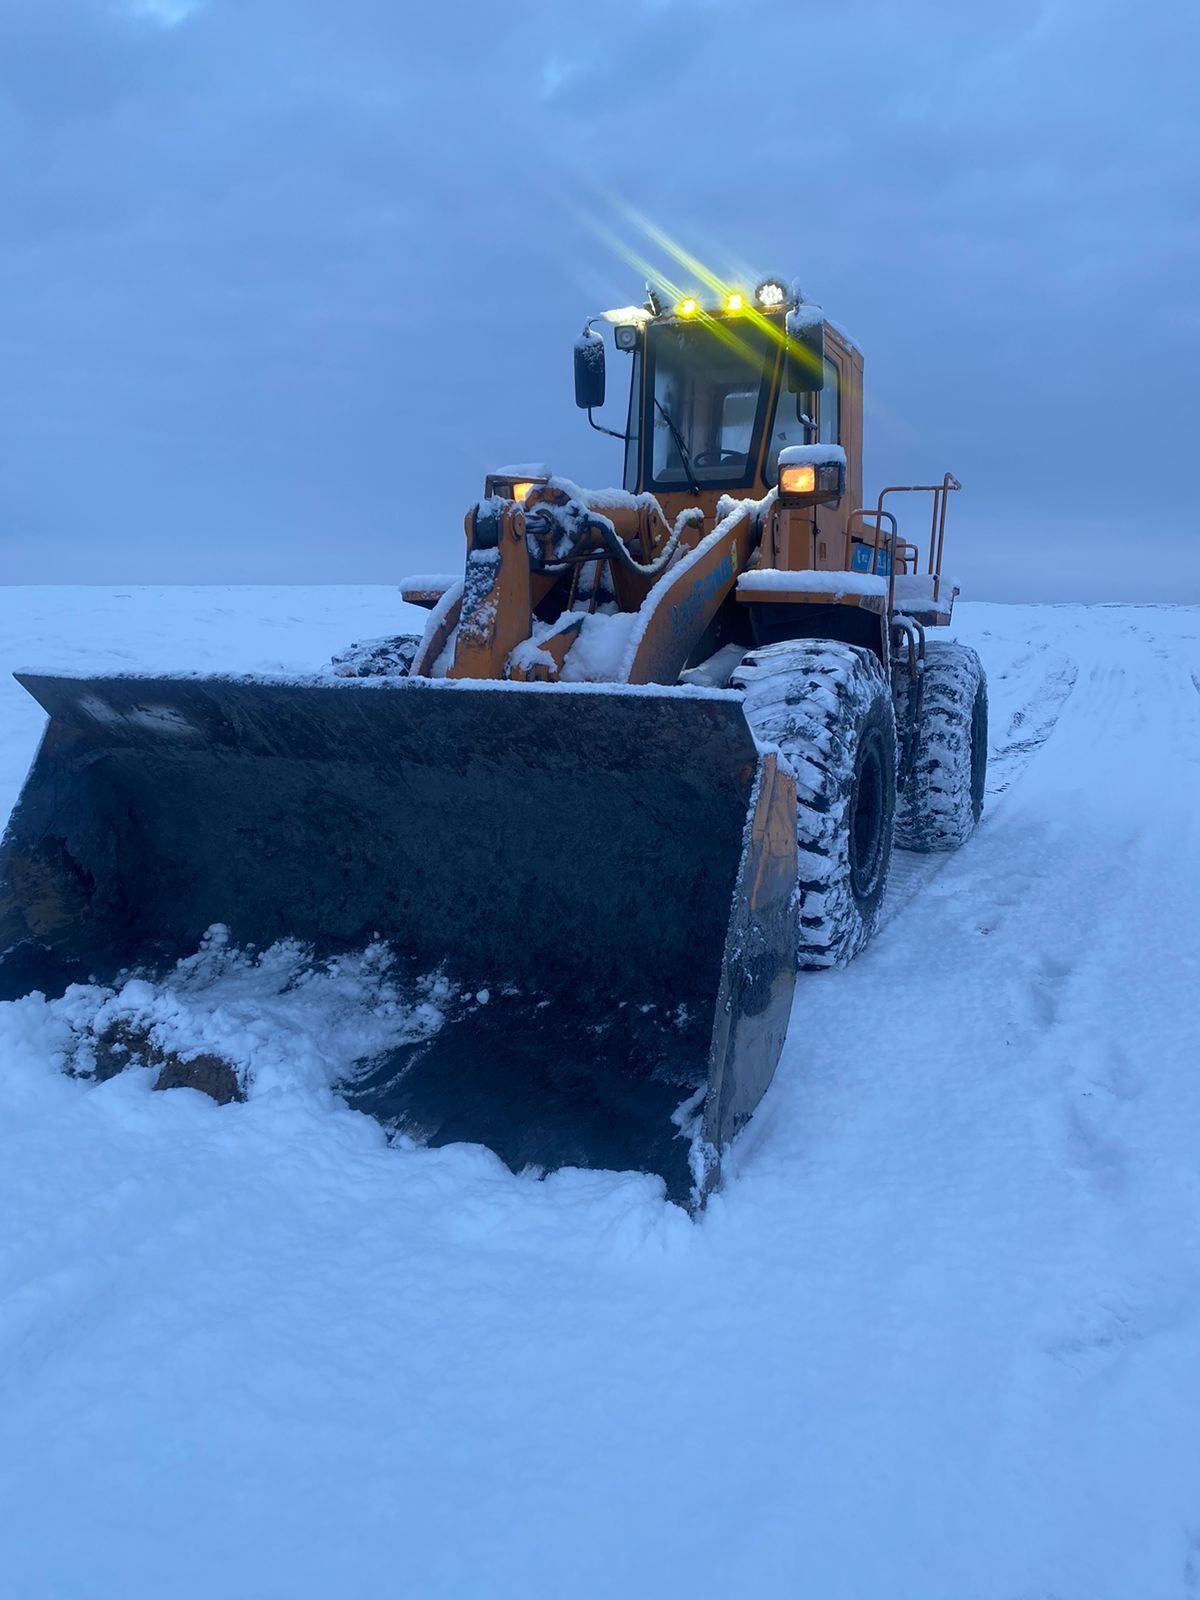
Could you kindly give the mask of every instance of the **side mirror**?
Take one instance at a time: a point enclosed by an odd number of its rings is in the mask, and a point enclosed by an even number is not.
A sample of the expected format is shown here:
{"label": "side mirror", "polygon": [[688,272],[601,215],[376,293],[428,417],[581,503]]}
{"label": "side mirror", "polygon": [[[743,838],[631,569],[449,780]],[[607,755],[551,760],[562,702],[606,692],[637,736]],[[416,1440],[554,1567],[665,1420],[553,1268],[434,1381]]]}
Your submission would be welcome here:
{"label": "side mirror", "polygon": [[824,385],[824,318],[820,307],[808,304],[802,304],[787,312],[786,324],[785,387],[791,394],[804,394],[821,390]]}
{"label": "side mirror", "polygon": [[597,409],[603,405],[605,397],[605,349],[603,337],[590,329],[586,329],[574,347],[574,368],[575,400],[578,408],[588,410]]}

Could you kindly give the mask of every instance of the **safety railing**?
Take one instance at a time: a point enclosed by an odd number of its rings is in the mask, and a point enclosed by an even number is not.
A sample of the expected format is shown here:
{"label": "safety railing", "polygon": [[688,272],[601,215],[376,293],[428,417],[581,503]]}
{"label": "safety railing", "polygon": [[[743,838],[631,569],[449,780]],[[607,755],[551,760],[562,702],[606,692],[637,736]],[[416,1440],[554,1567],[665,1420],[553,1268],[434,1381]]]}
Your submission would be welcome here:
{"label": "safety railing", "polygon": [[[913,572],[919,570],[920,546],[899,538],[897,520],[894,514],[883,507],[886,496],[902,493],[929,493],[933,498],[926,571],[932,577],[933,600],[940,600],[940,583],[949,493],[961,490],[961,485],[951,472],[946,472],[941,483],[933,485],[890,485],[880,491],[874,507],[858,507],[851,512],[847,527],[845,563],[849,571],[853,558],[853,536],[856,519],[873,523],[873,537],[870,573],[879,575],[880,555],[886,553],[889,584],[888,604],[890,613],[894,608],[894,584],[898,566],[902,561],[907,574],[911,559]],[[885,538],[883,528],[885,519],[890,525],[890,534]]]}

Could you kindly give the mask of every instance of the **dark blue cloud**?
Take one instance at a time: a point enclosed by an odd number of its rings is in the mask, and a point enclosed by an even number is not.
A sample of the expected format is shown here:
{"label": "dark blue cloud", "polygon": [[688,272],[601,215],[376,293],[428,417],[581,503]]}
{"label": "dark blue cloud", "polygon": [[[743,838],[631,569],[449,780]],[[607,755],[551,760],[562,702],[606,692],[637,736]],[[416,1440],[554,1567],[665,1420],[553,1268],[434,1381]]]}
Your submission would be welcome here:
{"label": "dark blue cloud", "polygon": [[642,280],[588,225],[592,221],[670,267],[622,213],[629,204],[724,274],[774,269],[794,276],[861,340],[868,357],[868,479],[904,482],[954,468],[967,485],[955,514],[951,562],[974,592],[1003,597],[1198,597],[1200,536],[1189,477],[1197,347],[1198,154],[1192,74],[1200,30],[1191,4],[1152,0],[1134,16],[1109,0],[980,7],[853,1],[835,8],[706,3],[399,7],[387,0],[205,0],[7,0],[0,21],[0,548],[10,580],[385,580],[458,560],[462,512],[491,464],[535,457],[589,482],[618,476],[617,451],[582,426],[570,400],[569,345],[587,313],[638,297]]}

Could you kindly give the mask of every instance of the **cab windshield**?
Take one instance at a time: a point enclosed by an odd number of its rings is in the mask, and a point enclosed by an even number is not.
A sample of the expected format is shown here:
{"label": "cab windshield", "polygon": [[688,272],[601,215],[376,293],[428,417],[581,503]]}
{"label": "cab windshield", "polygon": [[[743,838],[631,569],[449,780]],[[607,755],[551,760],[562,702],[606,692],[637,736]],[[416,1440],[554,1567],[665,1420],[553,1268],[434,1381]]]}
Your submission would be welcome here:
{"label": "cab windshield", "polygon": [[706,319],[693,322],[666,322],[650,325],[646,346],[647,361],[644,476],[649,487],[667,490],[704,486],[743,487],[752,482],[777,349],[768,331],[749,320]]}

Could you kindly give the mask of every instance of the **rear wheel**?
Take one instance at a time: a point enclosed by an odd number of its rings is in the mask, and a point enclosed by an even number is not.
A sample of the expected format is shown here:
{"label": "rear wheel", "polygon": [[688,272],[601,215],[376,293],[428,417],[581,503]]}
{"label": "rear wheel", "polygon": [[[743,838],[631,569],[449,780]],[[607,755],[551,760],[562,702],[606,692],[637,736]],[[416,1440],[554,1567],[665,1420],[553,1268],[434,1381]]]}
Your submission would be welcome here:
{"label": "rear wheel", "polygon": [[896,801],[896,738],[890,687],[878,659],[866,649],[831,641],[794,641],[766,647],[747,656],[732,677],[732,684],[746,692],[746,717],[759,740],[778,746],[795,774],[797,786],[797,871],[801,897],[798,966],[821,969],[846,963],[866,945],[878,925],[890,864]]}
{"label": "rear wheel", "polygon": [[971,835],[982,814],[987,761],[988,715],[986,680],[977,652],[957,642],[940,640],[927,643],[913,768],[902,792],[897,813],[896,844],[913,851],[930,852],[955,849]]}

